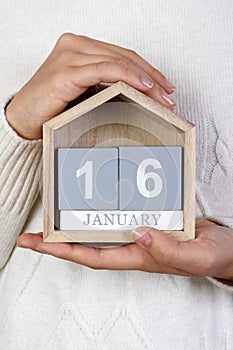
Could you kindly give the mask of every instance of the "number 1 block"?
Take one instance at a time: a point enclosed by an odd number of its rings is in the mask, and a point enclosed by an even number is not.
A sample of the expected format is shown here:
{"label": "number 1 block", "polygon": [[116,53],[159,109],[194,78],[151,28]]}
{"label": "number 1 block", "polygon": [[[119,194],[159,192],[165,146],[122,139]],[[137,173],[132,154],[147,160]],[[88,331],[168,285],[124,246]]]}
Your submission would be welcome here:
{"label": "number 1 block", "polygon": [[183,182],[182,175],[183,171],[182,166],[182,147],[119,147],[119,169],[120,173],[119,186],[119,210],[162,210],[167,211],[178,210],[182,210],[182,194]]}
{"label": "number 1 block", "polygon": [[77,149],[73,148],[59,148],[56,155],[55,178],[56,181],[55,186],[56,190],[55,205],[58,210],[91,210],[89,209],[99,210],[118,209],[118,148],[81,148]]}

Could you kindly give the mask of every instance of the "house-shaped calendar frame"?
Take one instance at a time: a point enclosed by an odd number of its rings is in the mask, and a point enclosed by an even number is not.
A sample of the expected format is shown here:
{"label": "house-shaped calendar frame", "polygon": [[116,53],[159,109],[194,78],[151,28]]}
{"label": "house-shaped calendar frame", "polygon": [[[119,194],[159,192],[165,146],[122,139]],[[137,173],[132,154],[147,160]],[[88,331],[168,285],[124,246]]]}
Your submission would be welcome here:
{"label": "house-shaped calendar frame", "polygon": [[60,114],[43,125],[43,239],[47,242],[67,242],[119,244],[131,242],[130,231],[124,230],[77,230],[69,231],[56,229],[54,225],[55,207],[54,203],[55,189],[54,167],[55,163],[54,153],[57,148],[87,147],[91,148],[100,147],[130,146],[136,143],[145,146],[183,146],[183,230],[177,231],[165,231],[177,240],[187,240],[195,238],[195,185],[196,159],[195,136],[195,126],[184,118],[178,115],[132,87],[122,82],[117,82]]}

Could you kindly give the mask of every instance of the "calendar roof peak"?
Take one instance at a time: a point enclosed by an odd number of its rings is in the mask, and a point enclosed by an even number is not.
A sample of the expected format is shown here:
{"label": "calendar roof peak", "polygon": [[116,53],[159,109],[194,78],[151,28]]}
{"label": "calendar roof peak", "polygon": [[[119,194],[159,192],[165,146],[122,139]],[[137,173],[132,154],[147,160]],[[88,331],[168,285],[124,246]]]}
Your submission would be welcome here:
{"label": "calendar roof peak", "polygon": [[56,117],[45,123],[44,125],[52,129],[56,129],[63,127],[67,124],[107,102],[127,102],[135,105],[135,107],[142,108],[146,112],[153,118],[153,113],[156,118],[161,118],[166,122],[170,124],[184,132],[188,131],[194,127],[194,125],[183,117],[175,113],[157,102],[143,93],[123,82],[120,81],[105,88],[99,92],[79,103],[78,103],[73,107],[64,111]]}

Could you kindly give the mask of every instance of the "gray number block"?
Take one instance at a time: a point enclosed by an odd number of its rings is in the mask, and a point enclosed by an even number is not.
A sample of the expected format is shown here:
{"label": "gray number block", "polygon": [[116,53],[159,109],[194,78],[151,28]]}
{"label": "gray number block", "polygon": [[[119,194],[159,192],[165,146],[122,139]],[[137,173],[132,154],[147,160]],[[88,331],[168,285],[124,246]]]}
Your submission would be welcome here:
{"label": "gray number block", "polygon": [[60,148],[55,151],[55,207],[60,210],[81,210],[92,209],[96,210],[113,209],[118,209],[118,148]]}
{"label": "gray number block", "polygon": [[119,210],[182,210],[183,167],[182,165],[183,151],[182,147],[172,147],[119,147]]}

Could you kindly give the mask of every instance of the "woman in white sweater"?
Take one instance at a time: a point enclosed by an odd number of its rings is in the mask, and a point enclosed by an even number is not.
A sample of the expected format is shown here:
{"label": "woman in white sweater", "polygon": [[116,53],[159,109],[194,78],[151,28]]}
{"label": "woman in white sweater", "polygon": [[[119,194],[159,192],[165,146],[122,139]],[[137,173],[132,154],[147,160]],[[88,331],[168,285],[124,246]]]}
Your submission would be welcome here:
{"label": "woman in white sweater", "polygon": [[[0,346],[4,349],[110,349],[233,349],[232,307],[233,301],[231,282],[233,278],[233,199],[232,124],[228,101],[232,99],[231,79],[232,71],[231,20],[229,2],[187,1],[184,5],[177,1],[138,1],[134,3],[125,0],[113,2],[94,1],[90,4],[84,1],[74,2],[35,1],[1,5],[2,46],[1,63],[1,89],[8,98],[2,103],[0,126],[0,175],[1,179],[0,202],[0,221],[2,229],[0,236]],[[212,219],[197,221],[197,239],[179,245],[162,233],[154,230],[136,233],[136,244],[102,251],[79,245],[41,243],[41,235],[24,234],[17,240],[20,248],[15,246],[18,236],[25,232],[38,232],[42,231],[41,199],[39,193],[39,179],[41,160],[41,124],[53,117],[89,86],[105,81],[123,80],[170,108],[174,108],[175,102],[171,95],[175,87],[152,67],[157,65],[176,85],[177,111],[197,125],[197,216]],[[146,58],[151,65],[135,54],[118,47],[71,34],[59,36],[68,31],[83,34],[133,49]],[[29,79],[58,37],[60,38],[49,57],[33,77]],[[213,276],[205,278],[192,276]]]}

